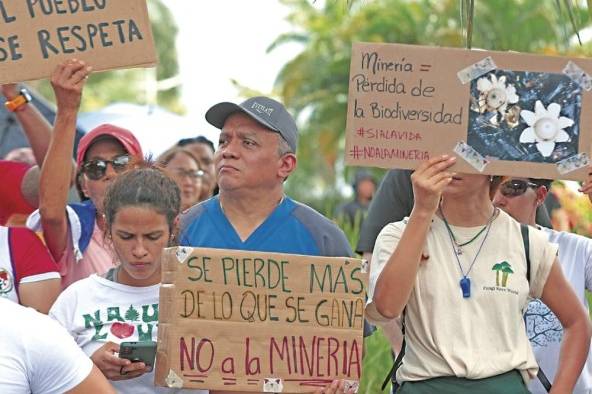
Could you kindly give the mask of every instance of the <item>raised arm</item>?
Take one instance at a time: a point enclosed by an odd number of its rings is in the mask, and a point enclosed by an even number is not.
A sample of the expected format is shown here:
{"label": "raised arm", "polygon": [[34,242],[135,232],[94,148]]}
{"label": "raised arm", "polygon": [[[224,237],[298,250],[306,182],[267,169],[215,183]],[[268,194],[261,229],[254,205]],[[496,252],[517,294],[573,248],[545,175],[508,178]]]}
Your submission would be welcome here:
{"label": "raised arm", "polygon": [[67,245],[68,229],[68,222],[66,214],[67,197],[71,181],[71,158],[76,130],[77,113],[80,105],[82,90],[87,77],[91,70],[83,61],[70,60],[56,67],[51,79],[57,102],[57,111],[53,134],[45,161],[41,171],[40,190],[40,201],[39,205],[44,235],[48,248],[56,261],[60,259]]}
{"label": "raised arm", "polygon": [[577,297],[572,287],[563,275],[559,262],[555,259],[543,291],[542,300],[555,314],[562,324],[564,331],[559,360],[559,364],[552,388],[551,393],[568,393],[572,392],[586,360],[589,351],[592,329],[587,312]]}
{"label": "raised arm", "polygon": [[[41,167],[50,143],[52,129],[50,124],[33,104],[30,103],[19,108],[14,112],[17,119],[22,127],[32,149],[38,166]],[[9,101],[19,96],[20,92],[17,84],[6,84],[1,87],[2,93]]]}
{"label": "raised arm", "polygon": [[438,207],[442,191],[451,182],[452,174],[446,170],[456,162],[454,158],[445,155],[431,159],[420,166],[411,176],[415,198],[414,206],[404,231],[398,244],[378,278],[374,292],[373,299],[377,312],[385,318],[392,319],[400,316],[407,302],[412,291],[432,218]]}

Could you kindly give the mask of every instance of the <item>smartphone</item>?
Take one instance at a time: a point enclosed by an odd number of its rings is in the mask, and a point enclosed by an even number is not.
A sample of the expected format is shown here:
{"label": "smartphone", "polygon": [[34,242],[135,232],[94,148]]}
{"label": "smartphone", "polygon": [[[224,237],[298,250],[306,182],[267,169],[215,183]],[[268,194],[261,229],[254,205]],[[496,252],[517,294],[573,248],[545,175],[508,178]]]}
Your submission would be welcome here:
{"label": "smartphone", "polygon": [[156,342],[152,341],[141,341],[137,342],[122,342],[120,345],[119,357],[122,358],[127,359],[133,362],[143,362],[151,371],[153,368],[156,354],[157,346]]}

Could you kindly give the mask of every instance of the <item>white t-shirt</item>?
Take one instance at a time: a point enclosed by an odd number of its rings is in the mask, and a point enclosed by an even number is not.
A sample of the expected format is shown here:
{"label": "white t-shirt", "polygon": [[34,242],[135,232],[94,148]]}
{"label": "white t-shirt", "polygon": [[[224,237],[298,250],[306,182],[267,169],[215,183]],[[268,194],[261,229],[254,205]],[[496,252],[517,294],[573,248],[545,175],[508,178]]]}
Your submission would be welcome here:
{"label": "white t-shirt", "polygon": [[[520,225],[503,211],[493,221],[482,249],[468,275],[471,281],[471,294],[469,298],[463,298],[459,283],[462,277],[445,224],[438,216],[434,217],[425,245],[429,259],[421,263],[405,312],[406,336],[406,348],[403,363],[397,373],[397,381],[414,381],[443,376],[453,376],[475,379],[490,377],[515,369],[521,371],[525,381],[536,376],[537,366],[532,349],[528,340],[522,315],[529,297],[540,297],[557,251],[556,247],[548,242],[544,233],[533,228],[530,232],[531,275],[530,288],[526,275],[526,263]],[[372,260],[369,287],[369,300],[366,309],[368,319],[375,322],[386,321],[376,309],[372,299],[376,283],[384,267],[398,244],[405,227],[405,220],[385,226],[377,239]],[[465,275],[485,236],[484,232],[478,239],[464,247],[459,257]],[[466,228],[451,226],[460,244],[466,242],[479,231],[482,227]]]}
{"label": "white t-shirt", "polygon": [[[533,347],[536,359],[548,379],[552,382],[555,376],[558,365],[561,342],[563,335],[563,328],[558,319],[541,300],[533,300],[528,306],[525,316],[527,324],[527,333]],[[564,274],[574,289],[576,294],[588,311],[588,304],[584,290],[592,290],[592,241],[585,237],[565,232],[560,232],[545,228],[541,228],[548,236],[549,241],[559,245],[559,260]],[[587,394],[592,393],[592,352],[589,352],[586,363],[574,389],[573,394]],[[533,394],[546,394],[546,391],[538,379],[534,379],[528,387]]]}
{"label": "white t-shirt", "polygon": [[29,308],[23,307],[0,296],[0,312],[4,317],[0,331],[0,390],[1,394],[48,393],[61,394],[74,388],[88,377],[93,366],[92,362],[80,349],[64,329],[52,319]]}
{"label": "white t-shirt", "polygon": [[[77,343],[89,357],[105,343],[110,341],[116,343],[131,341],[157,341],[159,289],[159,284],[146,287],[134,287],[116,283],[94,274],[89,277],[75,282],[63,291],[50,310],[49,315],[61,323],[74,338]],[[154,386],[154,372],[152,371],[138,378],[127,380],[111,382],[119,393],[141,394],[156,393],[208,393],[208,390],[186,390],[162,388]]]}

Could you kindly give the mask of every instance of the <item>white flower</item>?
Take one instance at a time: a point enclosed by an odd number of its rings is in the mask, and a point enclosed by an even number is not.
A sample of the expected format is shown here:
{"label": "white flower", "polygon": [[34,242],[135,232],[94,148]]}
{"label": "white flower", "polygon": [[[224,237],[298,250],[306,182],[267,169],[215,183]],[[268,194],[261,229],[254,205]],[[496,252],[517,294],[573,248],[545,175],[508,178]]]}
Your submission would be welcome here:
{"label": "white flower", "polygon": [[514,104],[518,102],[519,97],[516,93],[516,88],[511,84],[506,86],[506,76],[502,76],[498,79],[494,74],[490,74],[491,80],[487,78],[480,78],[477,82],[477,89],[480,93],[479,102],[479,108],[481,113],[486,112],[498,112],[503,116],[506,110],[508,104]]}
{"label": "white flower", "polygon": [[550,156],[555,148],[555,144],[559,142],[568,142],[570,138],[569,134],[562,129],[572,126],[575,122],[571,119],[566,117],[560,116],[561,106],[556,103],[550,103],[546,110],[540,99],[535,102],[535,112],[524,110],[519,114],[529,127],[523,130],[519,138],[520,143],[536,143],[536,147],[544,157]]}

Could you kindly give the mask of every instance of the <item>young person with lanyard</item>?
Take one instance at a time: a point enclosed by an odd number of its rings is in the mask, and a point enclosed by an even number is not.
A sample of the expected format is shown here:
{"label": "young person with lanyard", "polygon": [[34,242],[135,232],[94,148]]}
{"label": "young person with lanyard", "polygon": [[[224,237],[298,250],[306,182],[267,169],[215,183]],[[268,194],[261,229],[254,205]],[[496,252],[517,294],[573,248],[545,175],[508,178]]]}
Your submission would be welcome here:
{"label": "young person with lanyard", "polygon": [[412,212],[408,219],[387,225],[378,236],[372,259],[369,289],[369,300],[366,309],[368,319],[375,322],[401,319],[406,341],[403,359],[395,375],[402,394],[431,393],[450,394],[475,393],[527,393],[526,383],[537,375],[537,364],[526,334],[523,316],[529,297],[542,299],[560,319],[565,333],[558,370],[552,393],[571,393],[588,354],[592,330],[587,314],[563,275],[556,257],[557,250],[539,230],[531,229],[529,237],[530,276],[528,273],[521,226],[508,215],[493,206],[490,197],[491,178],[484,175],[450,173],[447,169],[454,164],[455,158],[444,155],[432,159],[420,165],[411,177],[415,199]]}
{"label": "young person with lanyard", "polygon": [[113,254],[103,237],[105,226],[103,211],[103,201],[106,190],[110,183],[135,160],[141,159],[142,151],[139,143],[130,131],[111,125],[102,125],[87,133],[79,142],[77,153],[77,166],[76,183],[84,203],[67,204],[69,186],[71,182],[71,153],[73,149],[77,115],[80,104],[83,86],[91,70],[83,61],[71,60],[58,66],[52,75],[51,82],[56,96],[57,110],[55,126],[47,157],[41,171],[40,190],[40,209],[29,217],[27,226],[36,231],[42,230],[47,246],[57,263],[62,277],[62,284],[64,288],[77,280],[85,278],[94,273],[103,273],[114,265]]}
{"label": "young person with lanyard", "polygon": [[[538,207],[544,202],[551,185],[551,180],[526,178],[506,177],[501,183],[493,200],[494,204],[520,222],[540,229],[547,235],[549,242],[556,243],[559,248],[558,258],[563,272],[585,309],[589,309],[585,291],[592,291],[592,240],[579,235],[538,226],[535,222],[535,213]],[[563,326],[557,317],[542,300],[536,299],[529,302],[525,315],[527,334],[533,348],[537,362],[551,383],[555,380],[560,357],[560,349],[563,336]],[[583,369],[572,392],[574,394],[586,394],[592,392],[592,352],[589,352]],[[532,393],[537,394],[548,393],[540,379],[535,379],[528,385]]]}
{"label": "young person with lanyard", "polygon": [[181,392],[206,393],[201,390],[183,390],[154,387],[154,372],[142,362],[132,362],[117,356],[122,341],[157,341],[159,292],[161,277],[161,258],[164,248],[170,245],[175,221],[180,211],[180,191],[174,182],[159,170],[152,168],[138,168],[122,174],[110,185],[104,201],[104,208],[106,232],[117,259],[117,265],[101,276],[94,274],[71,285],[60,295],[50,311],[50,315],[66,328],[86,354],[112,383],[119,393],[141,394],[148,393],[176,393]]}

